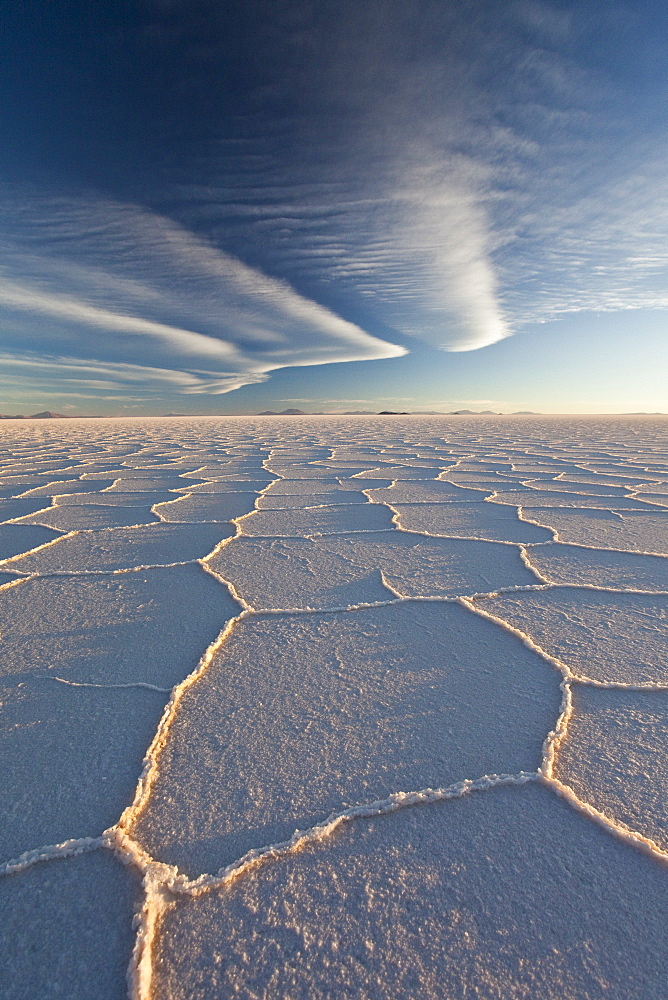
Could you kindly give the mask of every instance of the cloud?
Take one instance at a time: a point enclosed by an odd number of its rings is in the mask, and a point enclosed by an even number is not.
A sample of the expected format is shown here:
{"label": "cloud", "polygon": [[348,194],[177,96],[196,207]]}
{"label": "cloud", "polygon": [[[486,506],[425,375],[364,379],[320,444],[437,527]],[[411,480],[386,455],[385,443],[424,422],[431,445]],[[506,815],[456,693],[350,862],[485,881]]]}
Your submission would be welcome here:
{"label": "cloud", "polygon": [[[138,95],[139,117],[153,124],[139,144],[129,131],[117,145],[131,161],[127,169],[119,157],[97,173],[98,143],[71,175],[95,176],[150,198],[152,209],[89,197],[55,197],[6,189],[0,200],[6,219],[0,282],[4,342],[17,355],[54,358],[49,376],[136,387],[142,383],[182,394],[219,393],[266,379],[275,368],[400,356],[405,349],[365,332],[380,325],[447,351],[472,351],[498,342],[522,327],[573,312],[668,307],[666,141],[657,134],[667,95],[664,81],[641,65],[639,38],[649,41],[652,21],[632,7],[597,3],[592,10],[540,0],[512,0],[500,4],[435,0],[320,0],[313,2],[246,0],[231,23],[218,4],[206,2],[207,17],[194,17],[171,2],[152,9],[150,32],[141,38],[150,68]],[[162,79],[159,109],[169,108],[169,128],[153,114],[156,78]],[[105,374],[71,373],[75,357],[104,368]]]}
{"label": "cloud", "polygon": [[0,279],[0,304],[14,310],[19,310],[102,330],[108,333],[134,334],[156,338],[178,352],[190,357],[207,356],[230,363],[241,360],[239,353],[229,343],[176,327],[155,322],[136,316],[110,311],[67,296],[41,292],[34,287]]}
{"label": "cloud", "polygon": [[[407,175],[404,190],[396,195],[406,203],[403,231],[404,246],[414,244],[430,248],[431,261],[423,270],[425,311],[433,317],[432,328],[422,332],[423,338],[447,351],[468,351],[485,347],[511,335],[512,331],[504,315],[499,297],[493,263],[491,225],[483,204],[483,198],[471,179],[476,167],[460,157],[451,162],[424,154],[420,170]],[[420,329],[414,329],[413,335],[420,336]]]}
{"label": "cloud", "polygon": [[[230,392],[244,385],[265,382],[270,375],[262,373],[224,376],[216,372],[178,370],[131,363],[111,363],[73,357],[0,352],[0,368],[9,376],[3,391],[16,401],[28,398],[75,398],[85,400],[103,400],[117,403],[135,401],[139,403],[161,399],[166,396]],[[20,403],[8,404],[20,407]]]}
{"label": "cloud", "polygon": [[[665,139],[655,144],[650,156],[638,150],[638,161],[631,163],[611,161],[606,170],[600,169],[596,184],[572,191],[570,199],[537,197],[533,203],[531,225],[513,247],[516,282],[512,297],[512,311],[524,314],[528,320],[550,320],[567,313],[584,311],[609,312],[637,309],[668,309],[668,255],[665,248],[668,235],[668,181],[665,170],[668,147]],[[556,191],[564,188],[562,173],[552,168],[552,177],[546,172],[545,180]]]}
{"label": "cloud", "polygon": [[500,240],[490,208],[494,206],[494,160],[531,144],[498,121],[480,75],[491,49],[499,52],[509,30],[473,16],[475,5],[464,2],[461,7],[423,0],[416,8],[396,0],[360,3],[319,4],[295,24],[279,2],[274,22],[301,54],[294,70],[283,65],[270,79],[276,103],[295,107],[294,116],[281,121],[282,139],[273,140],[272,123],[239,108],[242,133],[229,142],[222,138],[197,184],[180,187],[185,216],[223,241],[233,219],[235,238],[261,250],[274,272],[308,281],[318,294],[351,298],[369,315],[398,331],[446,350],[463,351],[481,348],[512,334],[499,286],[497,252]]}
{"label": "cloud", "polygon": [[[449,351],[475,350],[512,334],[499,291],[494,256],[498,241],[488,210],[489,179],[471,157],[450,154],[421,138],[410,144],[409,151],[392,150],[379,162],[370,163],[366,147],[353,153],[345,175],[338,184],[302,185],[296,181],[281,187],[281,202],[271,203],[276,188],[261,188],[261,178],[249,188],[241,185],[235,196],[214,185],[207,190],[205,207],[193,203],[189,187],[180,192],[189,203],[184,212],[197,224],[206,226],[218,239],[224,239],[231,218],[243,220],[240,229],[246,231],[249,247],[260,237],[271,268],[306,281],[321,294],[347,297],[361,304],[366,313],[401,333]],[[297,178],[301,173],[299,165],[289,171]],[[329,167],[337,173],[341,164]]]}
{"label": "cloud", "polygon": [[[614,5],[596,5],[594,12],[536,0],[516,0],[502,5],[374,0],[361,4],[339,0],[311,5],[297,18],[293,5],[277,2],[271,22],[289,54],[298,53],[293,70],[274,51],[276,71],[266,71],[272,107],[295,109],[280,119],[280,136],[253,94],[246,105],[239,99],[233,139],[219,137],[207,162],[203,157],[196,184],[185,183],[169,190],[179,213],[223,241],[232,228],[238,248],[257,251],[272,270],[325,296],[352,301],[367,315],[402,333],[450,351],[472,350],[492,344],[524,326],[575,311],[668,307],[666,143],[655,130],[665,108],[666,86],[653,78],[651,90],[626,82],[639,71],[637,37],[648,37],[641,13]],[[263,35],[252,42],[263,56]],[[607,53],[605,59],[590,59],[593,50]]]}
{"label": "cloud", "polygon": [[156,379],[156,370],[177,372],[174,382],[180,392],[223,393],[266,378],[269,372],[282,367],[399,357],[406,349],[373,336],[318,303],[297,293],[287,282],[263,274],[164,217],[132,205],[82,198],[18,197],[16,191],[6,193],[4,209],[13,238],[6,243],[0,279],[0,307],[17,348],[58,357],[97,358],[117,380],[141,369],[146,379]]}

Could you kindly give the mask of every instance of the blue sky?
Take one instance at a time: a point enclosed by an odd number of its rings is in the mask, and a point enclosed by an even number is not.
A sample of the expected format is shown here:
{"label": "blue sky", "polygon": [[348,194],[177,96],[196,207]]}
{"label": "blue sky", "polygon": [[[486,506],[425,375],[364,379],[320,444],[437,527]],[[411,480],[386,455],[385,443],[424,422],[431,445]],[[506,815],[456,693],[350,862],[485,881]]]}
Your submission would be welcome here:
{"label": "blue sky", "polygon": [[668,330],[668,79],[665,51],[668,10],[663,2],[546,3],[529,0],[170,0],[26,0],[3,7],[0,171],[0,412],[133,413],[240,413],[297,406],[305,410],[470,409],[611,412],[667,410]]}

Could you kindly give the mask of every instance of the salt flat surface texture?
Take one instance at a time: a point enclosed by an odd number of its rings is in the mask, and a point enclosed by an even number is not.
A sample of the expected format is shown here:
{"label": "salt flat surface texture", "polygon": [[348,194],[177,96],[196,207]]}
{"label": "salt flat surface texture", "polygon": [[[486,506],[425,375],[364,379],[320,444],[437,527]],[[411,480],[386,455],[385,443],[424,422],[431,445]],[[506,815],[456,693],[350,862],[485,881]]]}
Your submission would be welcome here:
{"label": "salt flat surface texture", "polygon": [[668,964],[663,938],[668,910],[668,659],[668,438],[665,418],[549,418],[527,417],[229,418],[4,422],[0,428],[0,792],[4,953],[0,994],[13,1000],[53,997],[149,1000],[454,998],[664,999]]}

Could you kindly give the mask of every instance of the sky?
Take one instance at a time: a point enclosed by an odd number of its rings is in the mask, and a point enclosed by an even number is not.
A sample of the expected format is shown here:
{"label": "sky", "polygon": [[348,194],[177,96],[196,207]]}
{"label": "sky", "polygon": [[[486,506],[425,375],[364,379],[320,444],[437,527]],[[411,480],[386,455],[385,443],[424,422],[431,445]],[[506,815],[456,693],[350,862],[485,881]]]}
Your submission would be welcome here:
{"label": "sky", "polygon": [[663,0],[558,0],[21,0],[0,12],[0,414],[49,410],[70,414],[240,414],[297,407],[308,412],[353,410],[604,412],[668,411],[668,7]]}

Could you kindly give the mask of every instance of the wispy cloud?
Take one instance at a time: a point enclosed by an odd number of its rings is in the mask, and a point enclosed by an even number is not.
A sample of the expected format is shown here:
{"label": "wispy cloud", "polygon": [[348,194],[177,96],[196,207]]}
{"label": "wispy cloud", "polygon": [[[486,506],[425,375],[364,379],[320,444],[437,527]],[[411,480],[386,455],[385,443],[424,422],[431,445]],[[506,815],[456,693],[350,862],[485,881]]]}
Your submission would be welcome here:
{"label": "wispy cloud", "polygon": [[[640,14],[600,4],[593,13],[537,0],[517,0],[504,4],[372,2],[321,4],[293,25],[277,16],[286,40],[300,53],[297,70],[272,79],[273,93],[296,108],[294,118],[282,119],[279,139],[251,104],[232,142],[221,139],[196,185],[181,184],[181,213],[223,240],[232,222],[238,246],[258,249],[275,272],[304,281],[321,296],[346,297],[388,327],[451,351],[473,350],[496,342],[525,325],[574,311],[666,308],[668,212],[664,148],[642,128],[642,115],[651,118],[646,93],[642,107],[614,74],[625,24],[636,31]],[[589,58],[593,37],[607,32],[609,72]],[[657,86],[651,99],[659,110],[666,87]]]}
{"label": "wispy cloud", "polygon": [[[407,173],[404,189],[396,194],[406,207],[402,224],[403,233],[396,233],[405,246],[412,243],[429,250],[429,259],[422,267],[424,311],[432,319],[422,336],[441,348],[451,351],[466,351],[488,346],[510,335],[512,331],[505,317],[500,300],[492,257],[494,238],[482,195],[475,178],[475,165],[462,157],[430,159],[426,152],[419,169]],[[420,326],[416,322],[412,331],[414,336],[420,336]]]}
{"label": "wispy cloud", "polygon": [[[309,5],[294,0],[248,0],[229,23],[219,4],[205,3],[207,17],[194,16],[191,5],[153,3],[136,50],[150,68],[139,85],[138,116],[152,125],[140,139],[130,130],[102,156],[99,136],[68,162],[73,181],[82,174],[146,202],[147,208],[117,200],[0,189],[0,210],[4,215],[0,284],[3,348],[15,358],[51,359],[41,378],[87,381],[86,391],[132,391],[217,394],[267,379],[275,368],[398,357],[405,349],[368,332],[383,329],[453,352],[485,348],[527,325],[573,312],[668,308],[668,145],[662,132],[667,92],[663,76],[642,69],[638,39],[649,45],[650,22],[641,6],[520,0],[496,3],[473,0],[320,0]],[[105,110],[72,93],[75,115]],[[69,168],[59,125],[51,139]],[[625,49],[626,28],[636,39]],[[104,64],[112,80],[118,67]],[[36,166],[48,176],[47,159]],[[664,55],[657,40],[654,59]]]}
{"label": "wispy cloud", "polygon": [[523,235],[514,242],[515,283],[511,293],[513,311],[524,314],[531,319],[548,320],[569,312],[586,311],[609,312],[633,309],[668,309],[668,181],[665,170],[668,146],[664,139],[660,144],[654,143],[651,158],[645,150],[637,150],[638,161],[633,163],[615,162],[599,167],[595,182],[571,189],[569,200],[556,194],[566,186],[561,171],[545,169],[545,179],[552,189],[552,196],[542,196],[537,192],[532,202],[530,219],[526,209],[518,215],[518,222],[526,221]]}
{"label": "wispy cloud", "polygon": [[495,219],[497,163],[531,147],[531,141],[498,120],[482,76],[492,51],[495,59],[512,33],[507,15],[496,24],[472,16],[472,6],[422,2],[417,11],[397,0],[364,4],[321,5],[308,26],[281,25],[287,36],[300,34],[303,43],[300,70],[273,83],[284,100],[296,106],[295,118],[284,123],[289,143],[273,142],[262,122],[249,115],[243,144],[222,141],[209,167],[208,183],[181,186],[184,214],[223,239],[231,218],[236,220],[235,233],[256,247],[261,233],[263,254],[281,274],[305,276],[321,294],[352,296],[363,310],[396,330],[446,350],[463,351],[484,347],[512,334],[499,279],[498,249],[506,240]]}
{"label": "wispy cloud", "polygon": [[[173,394],[192,394],[206,391],[207,383],[212,383],[215,391],[231,391],[249,383],[266,381],[268,375],[246,373],[242,376],[223,376],[219,373],[193,372],[157,367],[146,364],[112,363],[66,356],[52,356],[26,352],[13,354],[2,351],[0,355],[0,367],[9,377],[4,392],[10,392],[13,398],[31,397],[67,397],[113,400],[146,399]],[[141,393],[137,396],[128,396],[128,392]]]}
{"label": "wispy cloud", "polygon": [[132,334],[156,338],[174,350],[189,357],[207,356],[232,364],[241,362],[240,354],[227,342],[202,335],[192,331],[151,321],[135,315],[129,315],[90,305],[83,301],[63,295],[42,292],[33,286],[0,279],[0,304],[8,308],[46,316],[71,323],[99,329],[109,333]]}
{"label": "wispy cloud", "polygon": [[130,205],[86,199],[17,198],[17,191],[4,207],[12,237],[6,244],[0,280],[0,304],[16,347],[57,356],[66,345],[70,357],[97,358],[106,363],[113,378],[127,377],[126,358],[149,379],[156,378],[156,370],[177,372],[175,383],[181,392],[223,393],[267,377],[267,373],[282,367],[399,357],[406,349],[371,335],[320,304],[297,293],[288,283],[262,274],[166,218]]}

